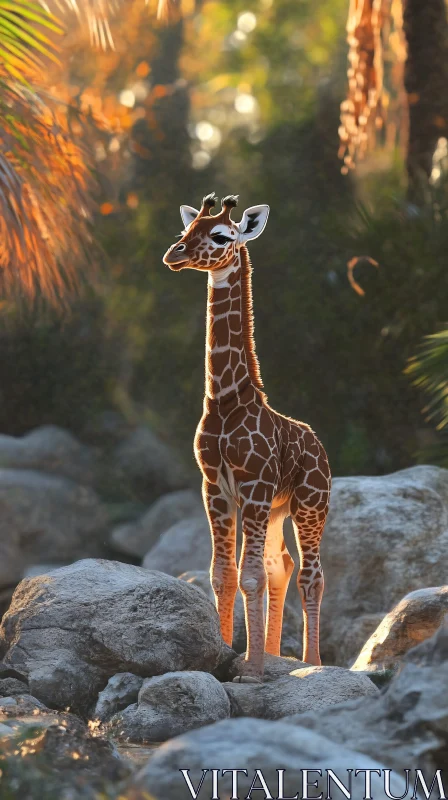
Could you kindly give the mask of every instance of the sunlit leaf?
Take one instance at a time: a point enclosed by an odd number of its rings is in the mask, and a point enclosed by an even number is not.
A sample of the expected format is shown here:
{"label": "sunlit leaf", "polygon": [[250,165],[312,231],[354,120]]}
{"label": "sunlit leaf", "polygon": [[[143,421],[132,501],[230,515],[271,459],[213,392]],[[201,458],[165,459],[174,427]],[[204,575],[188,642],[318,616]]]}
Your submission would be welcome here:
{"label": "sunlit leaf", "polygon": [[58,63],[57,52],[57,45],[42,31],[46,29],[57,34],[62,34],[62,29],[54,16],[36,4],[27,0],[21,0],[15,3],[8,0],[0,0],[0,26],[1,72],[23,83],[37,78],[41,75],[45,59]]}
{"label": "sunlit leaf", "polygon": [[91,181],[87,154],[70,140],[65,115],[49,105],[25,87],[1,81],[0,86],[0,116],[2,123],[0,131],[0,296],[13,296],[24,293],[30,297],[41,295],[56,303],[61,301],[76,285],[80,278],[79,265],[88,262],[91,239],[89,230]]}
{"label": "sunlit leaf", "polygon": [[180,0],[159,0],[158,4],[157,13],[157,18],[162,22],[166,24],[171,24],[175,22],[179,19],[180,13]]}
{"label": "sunlit leaf", "polygon": [[428,421],[434,422],[438,431],[448,427],[448,328],[437,333],[424,338],[418,354],[409,361],[406,372],[411,378],[415,386],[422,390],[429,398],[427,405],[423,410]]}
{"label": "sunlit leaf", "polygon": [[[91,44],[95,47],[102,50],[115,49],[114,42],[110,26],[111,21],[118,16],[127,0],[54,0],[60,14],[74,13],[81,24],[85,26],[89,32]],[[159,3],[177,4],[179,0],[159,0]],[[47,0],[40,0],[42,7],[48,10]],[[149,0],[145,0],[146,5]]]}

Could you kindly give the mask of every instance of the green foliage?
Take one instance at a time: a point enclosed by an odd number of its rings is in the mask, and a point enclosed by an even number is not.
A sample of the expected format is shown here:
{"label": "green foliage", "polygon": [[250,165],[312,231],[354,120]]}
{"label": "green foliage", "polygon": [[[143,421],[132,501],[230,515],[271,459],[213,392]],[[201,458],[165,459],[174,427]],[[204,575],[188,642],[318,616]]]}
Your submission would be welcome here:
{"label": "green foliage", "polygon": [[0,0],[0,52],[2,68],[10,78],[26,83],[30,74],[34,77],[41,72],[43,65],[42,56],[57,63],[56,48],[51,39],[44,33],[42,29],[61,35],[63,31],[53,15],[36,3],[25,0]]}
{"label": "green foliage", "polygon": [[435,425],[439,435],[437,441],[422,448],[419,455],[421,460],[448,467],[448,328],[437,333],[427,336],[419,348],[418,354],[410,359],[406,372],[410,377],[414,385],[427,395],[428,401],[423,411],[427,420]]}
{"label": "green foliage", "polygon": [[423,390],[429,397],[428,403],[423,410],[428,420],[435,422],[438,430],[445,428],[448,424],[448,328],[437,333],[427,336],[420,348],[419,353],[411,359],[406,371],[411,377],[415,386]]}
{"label": "green foliage", "polygon": [[0,348],[3,354],[0,364],[0,383],[2,387],[2,401],[0,405],[0,429],[16,436],[41,424],[57,424],[77,432],[82,429],[86,422],[107,406],[110,395],[110,386],[114,373],[112,352],[103,339],[104,319],[98,301],[85,302],[73,308],[66,320],[50,311],[45,317],[30,311],[4,318],[0,325]]}

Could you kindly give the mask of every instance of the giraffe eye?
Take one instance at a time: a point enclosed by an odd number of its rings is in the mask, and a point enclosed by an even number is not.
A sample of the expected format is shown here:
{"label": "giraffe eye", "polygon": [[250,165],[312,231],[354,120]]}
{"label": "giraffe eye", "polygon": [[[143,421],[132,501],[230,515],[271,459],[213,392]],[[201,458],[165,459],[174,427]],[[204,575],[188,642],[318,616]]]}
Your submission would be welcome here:
{"label": "giraffe eye", "polygon": [[230,238],[222,234],[215,234],[211,237],[213,241],[214,242],[219,245],[223,245],[233,240],[230,239]]}

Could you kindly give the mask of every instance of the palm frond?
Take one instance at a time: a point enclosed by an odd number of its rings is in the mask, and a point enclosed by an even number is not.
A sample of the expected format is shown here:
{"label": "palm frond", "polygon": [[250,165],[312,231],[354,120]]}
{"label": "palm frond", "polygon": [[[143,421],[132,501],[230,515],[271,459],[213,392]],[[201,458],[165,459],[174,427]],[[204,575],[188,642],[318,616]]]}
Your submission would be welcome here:
{"label": "palm frond", "polygon": [[68,132],[66,117],[25,87],[0,80],[0,117],[2,121],[0,132],[0,296],[12,297],[25,293],[29,298],[41,294],[54,303],[59,303],[77,284],[80,278],[79,263],[87,261],[92,244],[89,229],[91,210],[90,190],[92,183],[86,154],[71,139]]}
{"label": "palm frond", "polygon": [[0,0],[0,63],[2,74],[23,83],[41,76],[46,58],[58,63],[57,53],[58,47],[46,33],[62,34],[63,30],[58,21],[49,11],[44,10],[40,5],[29,0]]}
{"label": "palm frond", "polygon": [[406,372],[411,378],[415,386],[421,389],[429,397],[428,402],[423,410],[427,420],[436,423],[436,429],[441,430],[448,427],[448,326],[447,329],[426,337],[421,345],[419,353],[410,360]]}
{"label": "palm frond", "polygon": [[[112,20],[118,16],[127,0],[53,0],[60,14],[72,13],[76,15],[80,24],[88,30],[91,43],[94,47],[105,51],[109,48],[114,49],[114,41],[110,25]],[[167,25],[172,24],[179,20],[181,13],[180,0],[158,0],[157,9],[157,19]],[[46,0],[38,0],[44,9],[49,10]],[[145,0],[145,5],[148,5],[149,0]]]}
{"label": "palm frond", "polygon": [[[112,34],[110,28],[110,20],[116,16],[122,7],[125,0],[79,0],[55,0],[58,11],[62,14],[69,12],[74,13],[82,25],[85,25],[89,33],[91,43],[94,47],[105,50],[109,47],[114,50],[114,44]],[[45,0],[40,0],[43,7],[48,9]]]}
{"label": "palm frond", "polygon": [[180,6],[180,0],[158,0],[157,15],[158,20],[167,25],[175,23],[179,20],[181,11]]}
{"label": "palm frond", "polygon": [[[73,13],[78,19],[79,23],[87,29],[89,33],[91,44],[98,49],[106,50],[109,48],[114,49],[114,42],[110,26],[111,21],[118,16],[127,0],[53,0],[60,14]],[[42,7],[48,11],[49,9],[46,0],[39,0]],[[148,4],[148,0],[145,0],[145,4]],[[169,3],[174,0],[168,0]]]}

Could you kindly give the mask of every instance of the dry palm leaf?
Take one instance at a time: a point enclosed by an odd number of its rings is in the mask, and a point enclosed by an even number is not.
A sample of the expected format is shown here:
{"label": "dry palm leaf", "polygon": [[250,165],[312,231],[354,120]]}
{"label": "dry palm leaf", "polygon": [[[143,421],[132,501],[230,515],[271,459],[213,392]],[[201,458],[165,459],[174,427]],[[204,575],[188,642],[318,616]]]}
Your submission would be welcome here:
{"label": "dry palm leaf", "polygon": [[180,0],[158,0],[157,17],[163,24],[172,24],[178,21],[181,13]]}
{"label": "dry palm leaf", "polygon": [[[110,26],[111,20],[117,17],[127,0],[52,0],[60,13],[73,12],[81,23],[87,27],[92,45],[103,50],[114,49],[114,42]],[[157,13],[157,18],[166,24],[171,24],[179,19],[180,13],[180,0],[158,0]],[[45,0],[38,0],[45,9],[50,9]],[[148,4],[149,0],[145,0],[145,4]]]}
{"label": "dry palm leaf", "polygon": [[85,153],[69,138],[65,116],[59,114],[25,87],[2,82],[0,86],[0,115],[2,122],[0,133],[0,296],[11,296],[24,292],[29,298],[40,294],[53,302],[60,302],[77,284],[80,277],[79,266],[81,262],[87,263],[91,242],[89,230],[91,180]]}
{"label": "dry palm leaf", "polygon": [[[52,0],[57,8],[59,13],[73,12],[81,23],[86,25],[89,32],[91,44],[96,47],[105,50],[109,47],[114,49],[114,44],[110,28],[110,20],[116,16],[124,4],[124,0],[79,0]],[[39,0],[43,8],[49,10],[47,3],[43,0]]]}
{"label": "dry palm leaf", "polygon": [[347,267],[347,274],[349,282],[352,287],[356,293],[360,296],[364,296],[365,292],[360,285],[356,280],[354,276],[354,270],[358,263],[365,261],[378,268],[379,264],[375,260],[368,256],[358,256],[353,258],[348,262]]}

